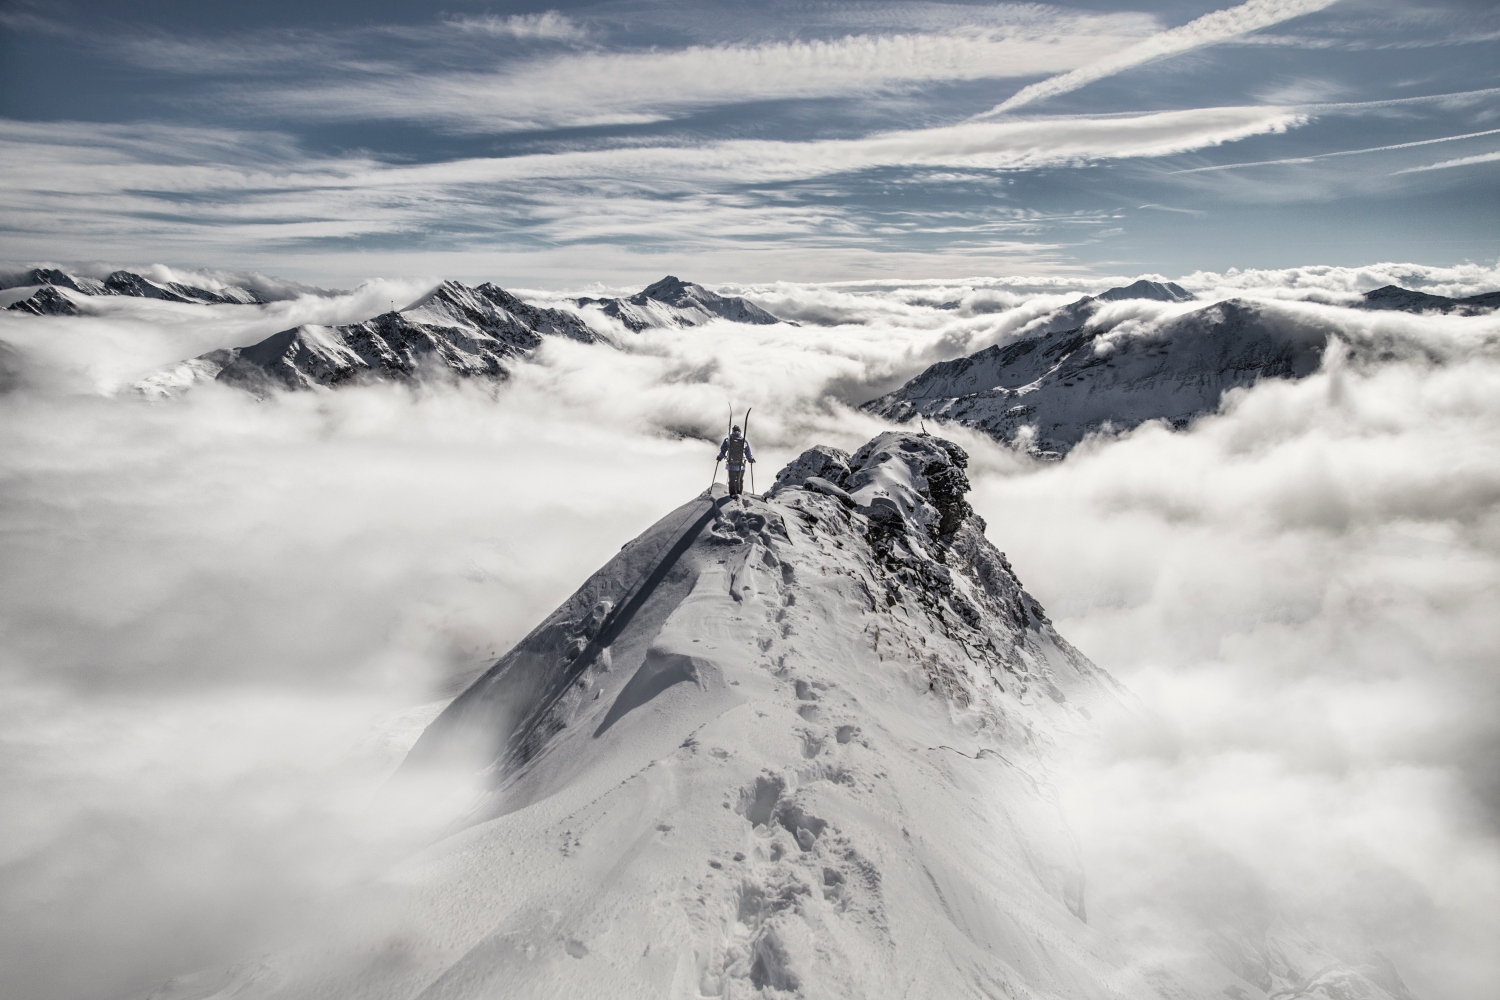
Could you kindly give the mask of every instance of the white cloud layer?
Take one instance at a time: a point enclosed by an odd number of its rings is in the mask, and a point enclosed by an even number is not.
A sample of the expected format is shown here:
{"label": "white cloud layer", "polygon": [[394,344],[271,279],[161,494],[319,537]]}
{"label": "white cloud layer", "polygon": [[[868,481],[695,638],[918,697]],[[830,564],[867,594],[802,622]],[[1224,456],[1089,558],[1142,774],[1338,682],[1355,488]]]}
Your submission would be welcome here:
{"label": "white cloud layer", "polygon": [[[433,709],[424,706],[525,631],[624,541],[706,482],[725,401],[756,407],[762,476],[809,444],[858,445],[879,425],[843,406],[943,358],[1008,338],[1028,320],[1103,281],[1065,276],[1020,279],[753,286],[750,295],[809,326],[648,331],[626,350],[555,342],[501,390],[368,388],[258,402],[223,390],[160,406],[100,393],[165,361],[304,321],[360,318],[421,291],[423,282],[370,284],[343,298],[311,297],[261,310],[116,300],[103,318],[0,317],[0,337],[23,353],[25,386],[0,398],[7,434],[1,439],[2,653],[0,957],[24,995],[75,997],[149,989],[167,975],[360,922],[339,908],[343,890],[410,848],[414,831],[368,809],[365,797]],[[1123,726],[1062,778],[1089,864],[1090,919],[1150,957],[1204,929],[1204,906],[1268,907],[1349,925],[1392,956],[1419,996],[1482,1000],[1496,977],[1494,894],[1500,890],[1500,790],[1493,785],[1500,553],[1500,319],[1355,312],[1327,304],[1391,280],[1453,295],[1500,288],[1500,269],[1388,265],[1191,275],[1181,280],[1204,294],[1246,294],[1360,338],[1426,345],[1420,356],[1367,370],[1336,361],[1311,379],[1236,393],[1220,414],[1181,434],[1149,426],[1121,441],[1084,446],[1064,463],[1040,466],[964,431],[976,507],[1065,634],[1139,693],[1156,720],[1148,731]],[[1173,307],[1141,305],[1143,325]]]}

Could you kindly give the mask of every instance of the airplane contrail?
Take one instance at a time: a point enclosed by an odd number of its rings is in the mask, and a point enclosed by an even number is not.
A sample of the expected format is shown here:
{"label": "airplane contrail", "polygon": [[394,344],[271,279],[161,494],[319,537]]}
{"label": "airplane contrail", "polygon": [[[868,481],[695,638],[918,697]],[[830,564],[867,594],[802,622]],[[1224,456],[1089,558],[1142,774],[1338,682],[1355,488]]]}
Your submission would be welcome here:
{"label": "airplane contrail", "polygon": [[1112,56],[1089,65],[1029,85],[995,107],[975,117],[981,119],[996,116],[1045,98],[1076,90],[1090,83],[1144,63],[1222,41],[1331,6],[1336,0],[1250,0],[1240,5],[1206,14],[1188,23],[1153,36]]}

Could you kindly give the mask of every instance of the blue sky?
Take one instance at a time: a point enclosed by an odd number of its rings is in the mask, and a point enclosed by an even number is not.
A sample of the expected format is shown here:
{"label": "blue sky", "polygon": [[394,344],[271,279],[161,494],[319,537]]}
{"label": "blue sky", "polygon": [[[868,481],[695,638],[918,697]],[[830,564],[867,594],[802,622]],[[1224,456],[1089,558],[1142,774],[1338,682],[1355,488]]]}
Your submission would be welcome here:
{"label": "blue sky", "polygon": [[1253,0],[1245,4],[705,3],[534,4],[79,2],[52,0],[0,8],[0,257],[12,260],[103,260],[251,268],[330,284],[373,275],[484,277],[531,285],[636,284],[670,271],[708,282],[1045,273],[1120,274],[1395,260],[1442,264],[1500,256],[1500,9],[1488,2]]}

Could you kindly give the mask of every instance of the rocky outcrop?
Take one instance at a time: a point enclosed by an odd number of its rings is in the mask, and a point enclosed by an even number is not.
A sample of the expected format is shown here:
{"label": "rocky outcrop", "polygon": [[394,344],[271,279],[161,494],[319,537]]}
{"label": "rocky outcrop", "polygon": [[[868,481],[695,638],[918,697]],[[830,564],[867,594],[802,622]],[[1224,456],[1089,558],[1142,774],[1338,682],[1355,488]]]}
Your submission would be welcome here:
{"label": "rocky outcrop", "polygon": [[8,311],[21,312],[41,316],[76,316],[82,314],[76,303],[66,295],[54,287],[44,286],[27,298],[7,306]]}

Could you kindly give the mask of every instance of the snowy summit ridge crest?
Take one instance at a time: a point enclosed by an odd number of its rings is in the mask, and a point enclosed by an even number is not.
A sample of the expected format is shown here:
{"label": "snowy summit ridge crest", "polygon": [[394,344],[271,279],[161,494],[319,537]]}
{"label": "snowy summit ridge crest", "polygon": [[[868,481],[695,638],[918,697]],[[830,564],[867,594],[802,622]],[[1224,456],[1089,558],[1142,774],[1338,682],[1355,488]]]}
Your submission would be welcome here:
{"label": "snowy summit ridge crest", "polygon": [[[812,447],[781,471],[767,496],[731,498],[716,484],[634,539],[447,707],[423,733],[397,775],[396,786],[454,772],[472,777],[477,794],[422,864],[426,875],[372,916],[371,939],[406,942],[399,963],[355,940],[328,971],[326,949],[312,963],[325,993],[466,1000],[596,995],[628,997],[895,998],[983,995],[1082,1000],[1160,1000],[1165,996],[1410,999],[1387,966],[1344,962],[1285,925],[1244,930],[1221,963],[1177,973],[1141,967],[1089,924],[1083,867],[1047,774],[1081,740],[1090,738],[1098,713],[1130,705],[1128,693],[1060,636],[966,502],[968,455],[955,443],[928,435],[886,431],[853,453]],[[298,986],[306,958],[286,953],[238,975],[236,997],[269,997]]]}

